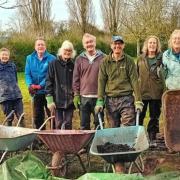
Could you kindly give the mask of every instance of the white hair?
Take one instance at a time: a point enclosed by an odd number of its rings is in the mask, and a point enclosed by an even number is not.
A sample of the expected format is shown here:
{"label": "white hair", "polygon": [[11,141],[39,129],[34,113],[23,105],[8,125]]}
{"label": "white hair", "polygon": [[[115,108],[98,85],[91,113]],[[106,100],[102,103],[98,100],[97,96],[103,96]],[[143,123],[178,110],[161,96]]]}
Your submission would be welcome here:
{"label": "white hair", "polygon": [[76,50],[75,52],[73,45],[69,40],[66,40],[62,43],[61,48],[58,49],[58,51],[57,56],[61,56],[63,52],[64,49],[71,49],[72,51],[71,58],[74,58],[76,54]]}

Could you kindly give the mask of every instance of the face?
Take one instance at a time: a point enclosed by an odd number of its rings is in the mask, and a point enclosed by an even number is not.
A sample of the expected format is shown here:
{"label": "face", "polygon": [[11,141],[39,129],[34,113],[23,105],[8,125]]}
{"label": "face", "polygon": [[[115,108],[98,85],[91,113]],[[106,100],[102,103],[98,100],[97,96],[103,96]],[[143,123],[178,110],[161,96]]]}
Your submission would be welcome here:
{"label": "face", "polygon": [[157,49],[157,40],[154,38],[149,38],[147,46],[148,48],[148,52],[154,52],[155,53]]}
{"label": "face", "polygon": [[90,37],[85,37],[83,40],[83,45],[87,52],[91,54],[92,53],[95,51],[96,43],[94,39]]}
{"label": "face", "polygon": [[38,54],[43,54],[46,50],[46,45],[44,40],[37,40],[35,43],[35,50],[36,50]]}
{"label": "face", "polygon": [[124,47],[124,43],[123,43],[120,41],[116,41],[111,43],[111,48],[113,52],[113,54],[119,55],[122,54]]}
{"label": "face", "polygon": [[9,56],[10,56],[8,51],[3,51],[0,53],[0,57],[1,61],[5,63],[5,62],[9,61]]}
{"label": "face", "polygon": [[66,60],[71,58],[73,51],[72,53],[72,49],[64,49],[63,48],[62,53],[61,55],[63,60]]}
{"label": "face", "polygon": [[172,37],[171,41],[172,45],[172,48],[175,49],[179,49],[180,51],[180,33],[175,33],[177,34],[173,34]]}

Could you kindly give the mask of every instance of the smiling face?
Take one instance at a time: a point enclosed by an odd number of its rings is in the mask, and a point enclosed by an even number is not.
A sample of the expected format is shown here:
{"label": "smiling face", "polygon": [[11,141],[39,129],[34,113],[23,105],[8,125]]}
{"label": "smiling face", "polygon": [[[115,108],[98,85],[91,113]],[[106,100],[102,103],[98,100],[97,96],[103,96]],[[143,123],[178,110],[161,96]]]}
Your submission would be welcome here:
{"label": "smiling face", "polygon": [[46,50],[46,45],[44,40],[36,40],[35,45],[35,49],[37,52],[38,56],[42,56]]}
{"label": "smiling face", "polygon": [[172,48],[175,52],[180,52],[180,30],[179,32],[172,34],[171,40]]}
{"label": "smiling face", "polygon": [[116,56],[120,56],[122,54],[124,47],[124,43],[123,43],[120,41],[116,41],[111,43],[111,48],[113,52],[114,55]]}
{"label": "smiling face", "polygon": [[6,50],[4,50],[0,52],[0,56],[1,62],[5,63],[9,61],[10,54],[8,50],[4,51]]}
{"label": "smiling face", "polygon": [[149,38],[147,45],[148,53],[156,53],[157,49],[157,45],[159,45],[157,43],[157,39],[155,38]]}
{"label": "smiling face", "polygon": [[83,46],[87,52],[88,54],[92,55],[96,52],[95,47],[96,49],[96,41],[93,37],[89,36],[85,36],[83,39]]}
{"label": "smiling face", "polygon": [[73,53],[72,49],[62,49],[62,54],[61,55],[63,60],[67,60],[71,58],[72,57],[72,53]]}

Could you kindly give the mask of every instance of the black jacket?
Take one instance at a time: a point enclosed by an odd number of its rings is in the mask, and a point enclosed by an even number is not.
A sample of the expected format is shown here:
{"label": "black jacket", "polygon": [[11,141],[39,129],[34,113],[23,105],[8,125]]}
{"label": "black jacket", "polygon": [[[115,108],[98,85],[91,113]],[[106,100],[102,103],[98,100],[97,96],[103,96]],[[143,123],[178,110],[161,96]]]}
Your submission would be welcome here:
{"label": "black jacket", "polygon": [[59,57],[59,58],[49,64],[48,71],[46,79],[46,86],[45,88],[47,96],[53,96],[53,98],[57,108],[68,108],[69,106],[73,106],[73,98],[72,83],[74,64],[72,60],[73,59],[71,59],[66,62],[61,59],[61,57]]}

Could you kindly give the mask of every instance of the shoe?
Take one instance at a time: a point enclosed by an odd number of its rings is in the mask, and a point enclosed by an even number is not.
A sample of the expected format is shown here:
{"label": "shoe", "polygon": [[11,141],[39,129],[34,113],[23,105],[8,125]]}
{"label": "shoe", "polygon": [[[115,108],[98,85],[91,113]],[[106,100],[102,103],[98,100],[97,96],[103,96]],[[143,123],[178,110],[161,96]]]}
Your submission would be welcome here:
{"label": "shoe", "polygon": [[121,174],[125,172],[125,168],[123,164],[118,162],[114,164],[114,167],[115,173],[120,173]]}

